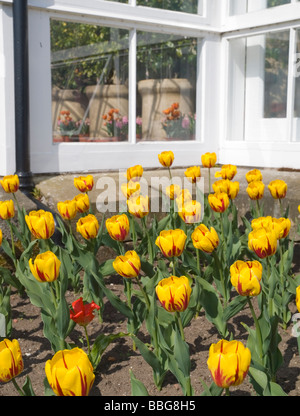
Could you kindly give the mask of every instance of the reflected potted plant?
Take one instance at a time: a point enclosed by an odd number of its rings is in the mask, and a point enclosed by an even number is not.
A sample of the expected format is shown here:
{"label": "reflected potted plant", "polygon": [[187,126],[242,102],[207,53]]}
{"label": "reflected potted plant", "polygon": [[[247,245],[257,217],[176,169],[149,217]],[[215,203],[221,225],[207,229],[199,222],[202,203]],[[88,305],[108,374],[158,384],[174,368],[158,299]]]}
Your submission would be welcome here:
{"label": "reflected potted plant", "polygon": [[99,139],[99,141],[123,141],[127,140],[128,136],[128,116],[121,116],[119,109],[115,108],[112,108],[105,114],[101,117],[104,121],[103,125],[106,129],[106,131],[108,138]]}
{"label": "reflected potted plant", "polygon": [[76,133],[77,133],[77,128],[76,123],[73,119],[70,114],[70,111],[66,110],[62,110],[58,118],[57,123],[58,129],[63,140],[61,141],[69,142],[75,140],[74,138]]}
{"label": "reflected potted plant", "polygon": [[164,117],[162,121],[162,127],[166,134],[168,140],[190,140],[194,138],[195,130],[195,114],[192,113],[184,114],[179,110],[179,103],[175,102],[169,107],[163,111]]}
{"label": "reflected potted plant", "polygon": [[77,120],[76,125],[79,135],[79,140],[80,142],[84,142],[88,141],[90,128],[90,121],[87,117],[87,119],[78,121]]}

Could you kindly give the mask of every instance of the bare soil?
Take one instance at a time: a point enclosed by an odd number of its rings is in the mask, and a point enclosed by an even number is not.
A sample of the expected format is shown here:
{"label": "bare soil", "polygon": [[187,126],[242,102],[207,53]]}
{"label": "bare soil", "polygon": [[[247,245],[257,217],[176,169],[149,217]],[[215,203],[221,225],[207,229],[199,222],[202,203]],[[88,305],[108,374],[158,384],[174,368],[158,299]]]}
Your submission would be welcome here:
{"label": "bare soil", "polygon": [[[131,339],[125,337],[117,340],[108,347],[103,356],[96,373],[96,378],[89,396],[131,396],[131,389],[129,371],[132,370],[134,376],[146,386],[150,396],[182,396],[182,390],[174,376],[170,373],[166,377],[161,391],[157,390],[153,380],[151,367],[144,360],[138,350],[134,351]],[[21,387],[28,375],[31,380],[36,396],[44,396],[45,362],[53,356],[49,341],[43,336],[43,328],[39,308],[32,305],[27,297],[21,298],[17,293],[13,293],[11,299],[13,314],[13,330],[12,337],[19,340],[24,361],[24,372],[16,378]],[[207,367],[208,352],[210,345],[217,342],[220,338],[215,328],[206,318],[204,312],[200,312],[199,316],[191,321],[190,325],[185,328],[185,337],[190,349],[191,363],[191,380],[195,395],[199,396],[203,391],[202,380],[209,385],[212,381],[210,374]],[[283,364],[278,373],[277,382],[289,396],[298,396],[300,392],[300,359],[297,344],[297,339],[291,334],[292,322],[286,330],[279,329],[282,339],[280,346],[283,357]],[[127,320],[106,301],[104,311],[103,324],[96,318],[87,326],[91,344],[100,333],[109,334],[127,331]],[[248,306],[229,322],[229,329],[235,334],[235,338],[245,343],[247,339],[247,333],[241,323],[243,322],[250,326],[253,324],[249,309]],[[123,296],[124,286],[121,276],[111,276],[105,281],[116,295]],[[238,396],[247,396],[256,394],[247,377],[243,384],[231,390],[231,395]],[[86,349],[85,339],[83,328],[77,325],[71,335],[71,340],[80,347]],[[14,396],[18,395],[12,383],[0,384],[0,396]],[[77,298],[72,291],[68,291],[67,298],[69,304]],[[139,335],[142,340],[147,339],[147,334],[143,326]],[[297,312],[295,304],[291,304],[291,313]],[[296,264],[294,272],[299,272],[299,268]],[[299,254],[299,247],[296,247],[295,254]]]}

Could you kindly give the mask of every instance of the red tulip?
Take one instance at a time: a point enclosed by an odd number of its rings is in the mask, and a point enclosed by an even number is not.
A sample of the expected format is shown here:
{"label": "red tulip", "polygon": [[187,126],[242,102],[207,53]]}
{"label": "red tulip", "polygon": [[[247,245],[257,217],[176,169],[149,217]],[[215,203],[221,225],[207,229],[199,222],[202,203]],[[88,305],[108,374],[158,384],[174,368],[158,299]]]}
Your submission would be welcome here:
{"label": "red tulip", "polygon": [[83,299],[81,296],[80,298],[72,303],[72,309],[74,309],[70,311],[70,319],[71,319],[78,324],[82,326],[85,326],[89,324],[93,319],[95,315],[93,313],[94,309],[98,310],[101,308],[93,302],[86,304],[83,303]]}

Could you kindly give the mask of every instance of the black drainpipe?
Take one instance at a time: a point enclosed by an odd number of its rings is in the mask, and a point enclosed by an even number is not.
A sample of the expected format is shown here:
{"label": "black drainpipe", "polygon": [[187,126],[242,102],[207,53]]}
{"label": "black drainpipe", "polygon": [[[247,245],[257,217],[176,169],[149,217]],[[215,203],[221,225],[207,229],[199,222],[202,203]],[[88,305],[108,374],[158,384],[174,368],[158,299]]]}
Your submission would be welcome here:
{"label": "black drainpipe", "polygon": [[15,98],[15,129],[16,161],[16,174],[18,175],[20,183],[20,191],[36,204],[37,208],[52,212],[55,222],[56,228],[52,240],[57,244],[62,245],[61,238],[61,234],[57,229],[58,224],[56,219],[57,213],[53,211],[34,197],[32,193],[35,186],[33,180],[33,175],[30,169],[30,154],[29,103],[29,74],[28,51],[28,4],[27,0],[13,0],[13,23],[14,45],[14,66]]}

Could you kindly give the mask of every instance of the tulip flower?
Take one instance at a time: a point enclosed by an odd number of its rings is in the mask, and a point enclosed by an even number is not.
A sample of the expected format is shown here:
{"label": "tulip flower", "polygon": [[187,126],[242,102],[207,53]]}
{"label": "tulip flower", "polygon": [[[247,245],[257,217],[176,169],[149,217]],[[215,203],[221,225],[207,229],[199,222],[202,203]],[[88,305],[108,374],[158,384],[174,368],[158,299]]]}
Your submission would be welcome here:
{"label": "tulip flower", "polygon": [[265,186],[262,181],[251,181],[248,186],[246,190],[251,200],[258,200],[262,198],[264,194],[264,190]]}
{"label": "tulip flower", "polygon": [[219,243],[219,239],[218,235],[216,231],[212,226],[210,230],[203,224],[201,224],[197,227],[196,227],[191,236],[193,244],[195,248],[207,253],[211,253],[218,247]]}
{"label": "tulip flower", "polygon": [[176,199],[179,195],[181,190],[180,186],[176,184],[171,184],[170,186],[166,187],[166,195],[172,200]]}
{"label": "tulip flower", "polygon": [[69,350],[61,350],[56,353],[51,360],[46,361],[45,371],[48,382],[54,392],[58,396],[88,396],[94,382],[95,376],[93,372],[93,368],[87,354],[81,349],[77,347]]}
{"label": "tulip flower", "polygon": [[184,249],[187,237],[183,230],[179,229],[173,230],[165,230],[161,231],[155,242],[155,243],[160,249],[164,256],[169,258],[172,257],[177,257],[181,255]]}
{"label": "tulip flower", "polygon": [[65,200],[67,201],[57,203],[57,208],[61,216],[66,220],[71,220],[76,217],[77,211],[77,205],[75,200]]}
{"label": "tulip flower", "polygon": [[183,312],[187,307],[189,303],[191,292],[192,290],[187,277],[185,276],[178,277],[174,276],[170,276],[169,278],[165,278],[160,281],[156,287],[156,293],[159,300],[164,309],[170,312]]}
{"label": "tulip flower", "polygon": [[195,200],[191,200],[186,202],[180,207],[178,205],[178,213],[179,215],[186,224],[190,224],[200,222],[201,218],[201,203]]}
{"label": "tulip flower", "polygon": [[228,179],[223,179],[216,181],[213,185],[213,189],[215,193],[219,193],[222,192],[227,193],[228,197],[233,200],[234,199],[235,199],[239,191],[239,182],[237,181],[233,182]]}
{"label": "tulip flower", "polygon": [[201,160],[203,167],[207,168],[211,168],[215,166],[217,159],[216,153],[214,152],[211,153],[207,152],[201,156]]}
{"label": "tulip flower", "polygon": [[217,193],[211,194],[208,195],[208,201],[210,206],[213,210],[213,211],[221,213],[225,212],[229,205],[229,198],[226,192],[218,192]]}
{"label": "tulip flower", "polygon": [[132,180],[131,180],[127,183],[123,183],[121,186],[121,190],[124,196],[128,199],[132,196],[138,197],[137,196],[139,195],[141,186],[140,187],[140,183]]}
{"label": "tulip flower", "polygon": [[2,180],[0,180],[1,185],[3,189],[6,193],[14,193],[18,191],[19,187],[19,179],[18,175],[14,174],[16,175],[10,175],[4,176]]}
{"label": "tulip flower", "polygon": [[0,246],[1,246],[3,238],[3,234],[1,228],[0,230]]}
{"label": "tulip flower", "polygon": [[90,214],[86,216],[79,219],[77,223],[76,229],[82,236],[84,238],[88,240],[96,238],[99,230],[99,224],[97,218],[92,214]]}
{"label": "tulip flower", "polygon": [[75,177],[74,180],[74,186],[81,192],[85,193],[91,191],[94,185],[93,175],[88,175],[87,176],[83,176]]}
{"label": "tulip flower", "polygon": [[123,255],[116,257],[116,258],[113,263],[113,266],[116,272],[123,277],[128,278],[136,278],[139,274],[141,266],[141,262],[139,257],[137,253],[136,252],[132,250],[133,251],[128,251]]}
{"label": "tulip flower", "polygon": [[11,341],[7,339],[0,342],[0,381],[5,383],[10,381],[20,374],[23,371],[24,367],[22,355],[20,347],[19,342],[15,339]]}
{"label": "tulip flower", "polygon": [[176,198],[176,202],[178,206],[179,209],[187,202],[192,200],[192,196],[189,190],[187,189],[182,189],[179,194]]}
{"label": "tulip flower", "polygon": [[209,370],[214,381],[217,386],[228,389],[230,387],[240,385],[244,380],[249,370],[251,359],[251,353],[249,349],[245,347],[240,341],[234,341],[236,340],[229,341],[222,339],[216,344],[211,344],[209,351],[209,357],[207,363]]}
{"label": "tulip flower", "polygon": [[106,227],[109,234],[112,239],[118,241],[124,241],[127,236],[129,232],[129,222],[128,218],[126,214],[122,214],[120,215],[116,215],[106,220]]}
{"label": "tulip flower", "polygon": [[296,300],[296,306],[299,313],[300,313],[300,287],[299,285],[296,289],[296,297],[295,302]]}
{"label": "tulip flower", "polygon": [[291,221],[287,218],[281,217],[283,218],[276,219],[278,218],[272,218],[272,220],[273,224],[277,239],[280,239],[278,240],[285,238],[289,233],[291,226]]}
{"label": "tulip flower", "polygon": [[15,213],[14,204],[12,200],[7,200],[5,201],[0,201],[0,219],[7,220],[8,220],[14,217]]}
{"label": "tulip flower", "polygon": [[40,239],[49,239],[53,234],[55,230],[55,224],[53,216],[51,212],[42,210],[34,211],[29,212],[29,215],[26,215],[25,218],[28,228],[35,238]]}
{"label": "tulip flower", "polygon": [[74,200],[76,204],[76,208],[79,213],[84,213],[88,211],[90,207],[90,203],[89,198],[87,193],[83,193],[74,197],[73,200]]}
{"label": "tulip flower", "polygon": [[248,248],[256,253],[259,258],[265,258],[275,254],[277,247],[277,240],[276,235],[274,231],[263,228],[259,228],[250,232],[248,236]]}
{"label": "tulip flower", "polygon": [[281,199],[285,198],[287,190],[287,184],[283,180],[277,179],[278,180],[274,180],[269,183],[268,188],[270,192],[272,197],[275,199]]}
{"label": "tulip flower", "polygon": [[96,305],[93,301],[90,303],[84,304],[83,299],[81,296],[80,298],[73,302],[72,304],[72,308],[70,311],[70,319],[71,319],[76,323],[81,326],[86,326],[93,320],[95,316],[93,313],[94,310],[100,310],[100,306]]}
{"label": "tulip flower", "polygon": [[187,168],[185,172],[184,172],[186,177],[187,177],[190,182],[195,183],[197,182],[198,178],[202,177],[201,176],[201,173],[200,166],[195,166]]}
{"label": "tulip flower", "polygon": [[134,181],[139,181],[143,174],[143,167],[140,165],[135,165],[135,166],[128,168],[126,174],[127,172],[127,181],[133,180]]}
{"label": "tulip flower", "polygon": [[237,173],[237,167],[234,165],[228,164],[221,166],[221,171],[215,173],[215,177],[217,178],[221,177],[223,179],[227,179],[232,180],[233,178]]}
{"label": "tulip flower", "polygon": [[257,296],[261,291],[261,286],[260,282],[262,277],[262,273],[263,269],[261,264],[257,261],[241,261],[239,260],[232,264],[230,268],[231,282],[237,291],[241,296]]}
{"label": "tulip flower", "polygon": [[248,183],[249,185],[252,182],[257,182],[262,181],[262,174],[260,170],[258,169],[254,169],[248,172],[247,172],[245,176]]}
{"label": "tulip flower", "polygon": [[150,205],[148,196],[144,197],[146,196],[139,195],[138,197],[132,197],[127,200],[128,210],[130,214],[138,218],[142,218],[148,215],[150,210]]}
{"label": "tulip flower", "polygon": [[159,162],[160,162],[162,166],[166,167],[170,167],[173,163],[174,159],[174,153],[171,151],[164,151],[158,155]]}
{"label": "tulip flower", "polygon": [[35,278],[40,282],[52,282],[58,279],[61,262],[54,253],[50,251],[46,251],[37,255],[34,261],[30,258],[29,261],[29,266],[32,273]]}

